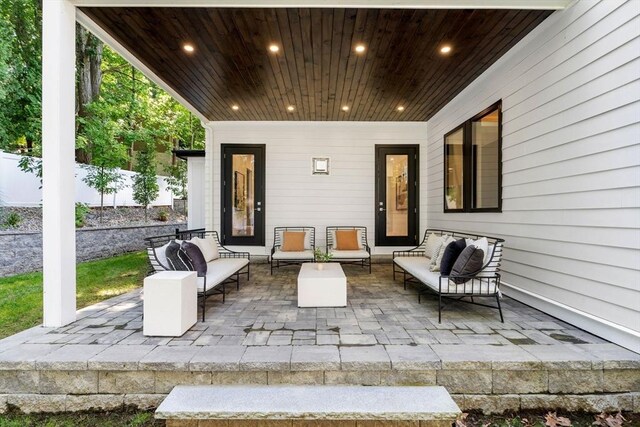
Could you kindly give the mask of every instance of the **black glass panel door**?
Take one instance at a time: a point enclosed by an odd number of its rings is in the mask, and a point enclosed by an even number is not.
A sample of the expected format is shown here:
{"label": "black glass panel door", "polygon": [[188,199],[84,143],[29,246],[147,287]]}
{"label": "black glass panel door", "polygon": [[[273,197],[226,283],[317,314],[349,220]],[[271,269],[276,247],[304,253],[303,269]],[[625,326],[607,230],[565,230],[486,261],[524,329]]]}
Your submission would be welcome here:
{"label": "black glass panel door", "polygon": [[418,202],[418,184],[417,180],[418,146],[396,145],[376,145],[376,200],[375,204],[376,224],[376,246],[409,246],[417,244]]}
{"label": "black glass panel door", "polygon": [[265,185],[265,145],[239,145],[223,144],[222,149],[222,240],[224,245],[252,245],[263,246],[265,241],[264,226],[265,207],[264,203]]}

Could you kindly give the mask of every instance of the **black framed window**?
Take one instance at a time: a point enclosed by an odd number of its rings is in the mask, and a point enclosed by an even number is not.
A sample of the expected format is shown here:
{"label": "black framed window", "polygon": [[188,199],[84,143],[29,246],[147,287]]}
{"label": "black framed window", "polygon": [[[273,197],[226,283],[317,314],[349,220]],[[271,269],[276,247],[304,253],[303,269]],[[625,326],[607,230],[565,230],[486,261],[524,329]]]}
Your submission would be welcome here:
{"label": "black framed window", "polygon": [[450,131],[444,137],[444,212],[501,212],[502,204],[502,142],[501,137],[502,125],[501,100],[494,104]]}

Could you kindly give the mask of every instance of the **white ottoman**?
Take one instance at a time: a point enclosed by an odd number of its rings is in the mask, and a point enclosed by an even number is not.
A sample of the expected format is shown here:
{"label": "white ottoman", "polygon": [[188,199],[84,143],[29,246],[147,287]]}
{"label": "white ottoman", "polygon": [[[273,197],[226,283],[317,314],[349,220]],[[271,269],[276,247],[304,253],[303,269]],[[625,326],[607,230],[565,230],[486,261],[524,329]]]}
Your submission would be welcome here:
{"label": "white ottoman", "polygon": [[322,264],[322,270],[317,270],[317,263],[303,263],[298,276],[298,307],[345,307],[347,304],[347,284],[346,277],[339,263],[326,263]]}
{"label": "white ottoman", "polygon": [[144,279],[144,303],[143,336],[182,336],[197,320],[197,273],[190,271],[165,271],[156,273]]}

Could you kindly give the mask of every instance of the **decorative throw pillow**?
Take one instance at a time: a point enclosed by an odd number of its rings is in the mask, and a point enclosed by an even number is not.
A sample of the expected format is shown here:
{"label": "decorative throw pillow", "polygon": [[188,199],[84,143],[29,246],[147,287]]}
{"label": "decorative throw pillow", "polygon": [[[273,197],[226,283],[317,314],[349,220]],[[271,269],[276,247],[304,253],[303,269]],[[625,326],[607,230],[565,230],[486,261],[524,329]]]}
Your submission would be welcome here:
{"label": "decorative throw pillow", "polygon": [[485,258],[488,252],[488,248],[489,244],[487,238],[483,237],[477,240],[466,239],[466,245],[469,246],[473,245],[477,248],[482,250],[485,255]]}
{"label": "decorative throw pillow", "polygon": [[[363,249],[362,240],[362,232],[364,232],[360,229],[356,229],[357,236],[358,250]],[[331,238],[330,236],[332,243],[333,241],[333,245],[332,247],[337,250],[337,244],[336,231],[339,231],[337,230],[330,230]]]}
{"label": "decorative throw pillow", "polygon": [[466,247],[466,243],[464,239],[462,239],[449,243],[446,247],[443,254],[440,266],[441,275],[449,275],[455,262],[460,254]]}
{"label": "decorative throw pillow", "polygon": [[215,240],[212,236],[208,236],[204,238],[194,237],[188,242],[195,244],[201,251],[204,258],[205,262],[209,262],[219,258],[219,254],[217,244]]}
{"label": "decorative throw pillow", "polygon": [[173,240],[169,245],[166,250],[166,255],[169,266],[172,270],[185,271],[194,271],[193,265],[190,259],[184,250],[182,249],[180,244]]}
{"label": "decorative throw pillow", "polygon": [[182,249],[184,250],[191,261],[193,265],[194,269],[198,273],[198,277],[202,277],[206,276],[207,270],[207,263],[201,250],[198,245],[195,244],[188,241],[184,241],[181,245]]}
{"label": "decorative throw pillow", "polygon": [[451,236],[445,235],[442,243],[439,247],[437,253],[431,258],[429,266],[429,270],[435,272],[440,271],[440,265],[446,248],[449,243],[456,241]]}
{"label": "decorative throw pillow", "polygon": [[304,251],[305,247],[305,238],[306,232],[284,231],[283,234],[283,240],[281,246],[281,250],[287,252],[297,252]]}
{"label": "decorative throw pillow", "polygon": [[439,250],[445,240],[445,236],[439,236],[433,233],[428,236],[425,246],[425,256],[431,259],[437,256]]}
{"label": "decorative throw pillow", "polygon": [[[460,254],[454,264],[451,271],[451,275],[457,276],[458,275],[472,275],[480,271],[483,264],[484,254],[483,250],[473,245],[466,247]],[[467,282],[471,278],[451,278],[457,284],[461,284]]]}
{"label": "decorative throw pillow", "polygon": [[170,269],[170,266],[167,259],[166,254],[166,250],[170,244],[171,242],[168,243],[160,247],[154,248],[155,257],[162,267],[166,269]]}
{"label": "decorative throw pillow", "polygon": [[335,250],[359,250],[360,248],[358,243],[357,232],[354,228],[353,230],[336,230],[336,241]]}

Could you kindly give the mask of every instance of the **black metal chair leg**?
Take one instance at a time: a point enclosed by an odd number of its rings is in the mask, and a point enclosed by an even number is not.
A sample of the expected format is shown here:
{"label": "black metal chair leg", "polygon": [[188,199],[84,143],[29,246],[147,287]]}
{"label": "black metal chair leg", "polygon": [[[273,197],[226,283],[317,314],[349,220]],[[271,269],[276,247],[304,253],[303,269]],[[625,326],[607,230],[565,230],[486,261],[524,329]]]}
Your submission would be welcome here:
{"label": "black metal chair leg", "polygon": [[223,294],[222,302],[225,303],[226,289],[224,281],[222,284],[222,296]]}
{"label": "black metal chair leg", "polygon": [[236,274],[236,280],[237,290],[239,291],[240,275],[238,271]]}
{"label": "black metal chair leg", "polygon": [[206,292],[205,292],[202,297],[202,302],[201,306],[202,310],[202,322],[206,321],[205,320],[205,312],[206,296]]}
{"label": "black metal chair leg", "polygon": [[439,296],[439,317],[438,322],[440,325],[441,321],[441,317],[442,303],[442,297],[440,293]]}
{"label": "black metal chair leg", "polygon": [[369,269],[369,273],[370,275],[372,271],[371,260],[371,259],[369,259],[369,266],[368,264]]}
{"label": "black metal chair leg", "polygon": [[501,308],[500,299],[499,295],[497,293],[496,296],[496,300],[500,316],[501,320],[501,323],[504,323],[504,320]]}

